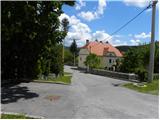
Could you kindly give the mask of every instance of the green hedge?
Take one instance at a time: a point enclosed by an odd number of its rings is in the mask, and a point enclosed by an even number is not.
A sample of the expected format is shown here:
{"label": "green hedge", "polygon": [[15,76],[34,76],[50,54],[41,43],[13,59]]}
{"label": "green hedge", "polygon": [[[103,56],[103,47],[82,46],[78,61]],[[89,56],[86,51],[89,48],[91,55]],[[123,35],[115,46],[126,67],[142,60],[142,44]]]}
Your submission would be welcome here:
{"label": "green hedge", "polygon": [[153,77],[153,80],[159,80],[159,74],[157,73],[155,73]]}

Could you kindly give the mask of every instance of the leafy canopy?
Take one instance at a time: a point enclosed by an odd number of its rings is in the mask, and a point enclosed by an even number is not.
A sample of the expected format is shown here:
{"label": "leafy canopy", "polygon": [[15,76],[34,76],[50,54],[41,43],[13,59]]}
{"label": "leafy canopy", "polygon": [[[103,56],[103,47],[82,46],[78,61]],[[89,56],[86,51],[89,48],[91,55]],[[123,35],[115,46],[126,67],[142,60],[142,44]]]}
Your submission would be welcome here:
{"label": "leafy canopy", "polygon": [[[49,74],[50,72],[59,73],[63,72],[62,52],[58,52],[62,50],[61,49],[62,41],[65,37],[67,33],[64,29],[59,31],[60,24],[59,17],[63,12],[61,7],[65,4],[74,6],[74,1],[67,2],[69,1],[22,1],[18,2],[14,1],[3,1],[1,5],[2,5],[2,44],[2,79],[10,79],[31,78],[35,78],[39,74]],[[67,28],[68,22],[64,27]]]}
{"label": "leafy canopy", "polygon": [[[149,67],[150,48],[150,44],[146,45],[138,46],[137,47],[129,49],[125,54],[120,67],[120,71],[123,72],[130,73],[134,73],[138,74],[141,81],[147,80],[147,74]],[[155,43],[155,47],[154,64],[154,73],[159,73],[159,43],[157,42]]]}
{"label": "leafy canopy", "polygon": [[90,69],[94,68],[98,68],[100,65],[100,58],[95,54],[91,54],[93,53],[89,54],[86,58],[85,65],[88,66],[89,66],[89,68],[92,68]]}

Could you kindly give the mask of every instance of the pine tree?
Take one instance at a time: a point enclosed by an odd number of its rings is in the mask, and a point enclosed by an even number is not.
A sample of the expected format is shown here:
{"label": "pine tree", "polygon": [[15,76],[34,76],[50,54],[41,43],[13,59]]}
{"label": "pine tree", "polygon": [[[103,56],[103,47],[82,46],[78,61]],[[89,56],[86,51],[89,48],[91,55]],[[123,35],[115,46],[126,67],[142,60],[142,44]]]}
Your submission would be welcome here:
{"label": "pine tree", "polygon": [[74,57],[74,67],[75,65],[76,57],[78,56],[78,52],[77,45],[75,39],[74,39],[70,47],[70,50]]}

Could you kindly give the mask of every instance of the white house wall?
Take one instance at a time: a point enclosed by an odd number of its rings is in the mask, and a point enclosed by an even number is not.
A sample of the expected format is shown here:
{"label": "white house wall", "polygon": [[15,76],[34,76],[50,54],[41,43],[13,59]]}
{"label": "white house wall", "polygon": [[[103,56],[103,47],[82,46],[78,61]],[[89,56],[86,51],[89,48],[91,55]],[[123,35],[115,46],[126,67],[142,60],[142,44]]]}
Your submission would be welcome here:
{"label": "white house wall", "polygon": [[86,68],[85,64],[83,63],[86,61],[86,57],[89,55],[89,51],[86,49],[81,49],[79,53],[78,62],[78,67],[82,68]]}
{"label": "white house wall", "polygon": [[[109,68],[116,64],[116,59],[117,61],[118,57],[104,57],[105,59],[106,67]],[[110,62],[111,59],[111,64]]]}
{"label": "white house wall", "polygon": [[[100,58],[101,62],[100,67],[103,68],[107,67],[107,69],[112,67],[112,66],[116,64],[116,60],[118,59],[122,59],[121,58],[116,56],[113,52],[109,52],[104,56],[100,56]],[[86,57],[89,55],[89,51],[86,49],[81,49],[79,53],[78,62],[78,67],[82,68],[86,68],[85,64],[83,63],[86,61]],[[111,64],[110,62],[111,59]]]}

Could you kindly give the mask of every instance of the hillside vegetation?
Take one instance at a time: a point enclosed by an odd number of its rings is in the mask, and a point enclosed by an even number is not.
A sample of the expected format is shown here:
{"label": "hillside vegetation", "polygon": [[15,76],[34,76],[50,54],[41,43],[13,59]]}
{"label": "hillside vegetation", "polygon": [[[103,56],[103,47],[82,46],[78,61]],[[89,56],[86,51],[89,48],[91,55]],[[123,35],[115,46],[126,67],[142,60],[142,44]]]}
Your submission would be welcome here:
{"label": "hillside vegetation", "polygon": [[[150,46],[148,43],[147,45],[143,45],[135,47],[132,47],[128,49],[125,53],[123,58],[121,62],[120,71],[122,72],[131,73],[135,73],[139,75],[141,81],[145,81],[147,78],[148,71],[149,65],[150,48]],[[155,56],[154,63],[154,73],[159,73],[159,42],[156,42],[155,45],[155,54],[154,58]]]}

